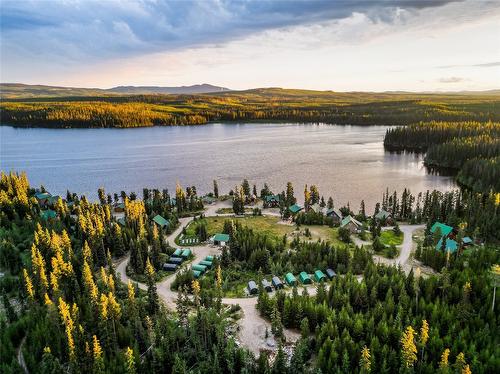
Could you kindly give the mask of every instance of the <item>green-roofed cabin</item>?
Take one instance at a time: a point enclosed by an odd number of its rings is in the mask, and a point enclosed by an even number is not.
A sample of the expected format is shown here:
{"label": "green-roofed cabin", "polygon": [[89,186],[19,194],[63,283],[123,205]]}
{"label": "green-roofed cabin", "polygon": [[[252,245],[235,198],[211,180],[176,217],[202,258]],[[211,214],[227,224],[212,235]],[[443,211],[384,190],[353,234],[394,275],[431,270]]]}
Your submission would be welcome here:
{"label": "green-roofed cabin", "polygon": [[314,278],[316,282],[326,281],[326,275],[320,270],[316,270],[314,274]]}
{"label": "green-roofed cabin", "polygon": [[35,197],[37,200],[38,204],[42,207],[46,207],[48,204],[48,199],[52,196],[50,193],[46,192],[37,192],[36,194],[35,192]]}
{"label": "green-roofed cabin", "polygon": [[287,273],[285,276],[285,280],[288,285],[291,286],[295,286],[297,285],[297,281],[293,274],[291,273]]}
{"label": "green-roofed cabin", "polygon": [[357,221],[356,219],[349,215],[348,216],[344,218],[341,222],[340,227],[344,228],[348,228],[351,233],[357,233],[361,231],[362,226],[361,222]]}
{"label": "green-roofed cabin", "polygon": [[392,224],[392,222],[393,222],[391,213],[385,210],[381,209],[375,216],[374,218],[378,221],[385,224]]}
{"label": "green-roofed cabin", "polygon": [[204,273],[207,269],[207,267],[203,265],[197,264],[196,265],[192,265],[192,270],[201,271],[199,272]]}
{"label": "green-roofed cabin", "polygon": [[332,218],[333,221],[337,223],[341,221],[342,219],[342,214],[339,209],[333,208],[331,208],[326,211],[326,216]]}
{"label": "green-roofed cabin", "polygon": [[265,205],[268,207],[279,207],[280,201],[280,195],[268,195],[264,197],[264,199]]}
{"label": "green-roofed cabin", "polygon": [[198,279],[201,275],[202,273],[201,272],[197,270],[193,270],[193,274],[195,279]]}
{"label": "green-roofed cabin", "polygon": [[462,243],[464,246],[468,246],[473,244],[473,240],[469,237],[467,236],[462,239]]}
{"label": "green-roofed cabin", "polygon": [[114,206],[114,211],[117,213],[121,213],[125,211],[125,204],[123,203],[119,203]]}
{"label": "green-roofed cabin", "polygon": [[436,221],[431,228],[431,233],[435,234],[439,227],[439,229],[442,237],[443,236],[449,236],[453,231],[453,227],[447,225],[443,223]]}
{"label": "green-roofed cabin", "polygon": [[299,275],[299,279],[302,284],[311,284],[312,282],[311,278],[310,277],[307,273],[303,271]]}
{"label": "green-roofed cabin", "polygon": [[173,256],[181,256],[181,255],[183,251],[182,249],[178,248],[174,251]]}
{"label": "green-roofed cabin", "polygon": [[213,240],[214,244],[217,245],[224,246],[229,242],[230,238],[228,234],[218,233],[214,235]]}
{"label": "green-roofed cabin", "polygon": [[301,206],[297,204],[294,204],[292,205],[288,208],[289,210],[292,214],[296,214],[302,210],[303,210],[303,206],[302,208]]}
{"label": "green-roofed cabin", "polygon": [[[458,249],[458,244],[455,240],[447,238],[446,239],[445,247],[444,249],[449,252],[451,253],[455,253]],[[443,236],[439,241],[436,246],[436,250],[442,250],[443,248]]]}
{"label": "green-roofed cabin", "polygon": [[157,224],[162,228],[165,228],[169,226],[169,221],[164,218],[160,215],[156,215],[153,219],[153,221]]}
{"label": "green-roofed cabin", "polygon": [[203,260],[204,261],[200,261],[199,264],[205,266],[209,269],[213,268],[212,267],[212,262]]}
{"label": "green-roofed cabin", "polygon": [[181,254],[181,257],[186,258],[190,257],[192,253],[190,249],[184,249]]}
{"label": "green-roofed cabin", "polygon": [[117,223],[122,226],[125,226],[126,225],[126,221],[124,217],[119,218],[117,219]]}
{"label": "green-roofed cabin", "polygon": [[214,256],[210,255],[209,255],[205,257],[205,261],[208,261],[213,262],[214,258]]}
{"label": "green-roofed cabin", "polygon": [[215,203],[217,200],[218,199],[212,196],[206,195],[202,197],[202,202],[205,204],[210,204],[208,205]]}
{"label": "green-roofed cabin", "polygon": [[50,196],[47,200],[47,204],[52,207],[55,207],[56,204],[61,197],[57,195],[55,196]]}
{"label": "green-roofed cabin", "polygon": [[54,219],[58,216],[57,215],[55,211],[48,209],[49,210],[44,210],[40,212],[40,214],[41,218],[45,220]]}

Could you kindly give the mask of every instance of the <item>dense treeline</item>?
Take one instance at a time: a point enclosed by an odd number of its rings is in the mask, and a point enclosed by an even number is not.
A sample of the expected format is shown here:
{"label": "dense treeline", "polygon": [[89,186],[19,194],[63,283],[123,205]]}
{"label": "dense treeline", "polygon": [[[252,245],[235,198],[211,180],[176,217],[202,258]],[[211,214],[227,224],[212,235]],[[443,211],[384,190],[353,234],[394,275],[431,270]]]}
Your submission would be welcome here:
{"label": "dense treeline", "polygon": [[483,96],[391,94],[342,93],[270,89],[232,92],[209,95],[148,95],[126,96],[27,99],[4,101],[0,104],[2,123],[18,126],[65,127],[133,127],[163,125],[193,125],[206,123],[210,121],[224,121],[261,120],[348,124],[402,125],[425,119],[443,121],[479,121],[500,120],[499,101],[497,96]]}
{"label": "dense treeline", "polygon": [[458,182],[478,192],[500,191],[500,169],[495,159],[500,157],[500,123],[496,122],[481,123],[477,122],[434,122],[420,123],[404,127],[389,129],[386,134],[384,144],[387,149],[392,150],[426,151],[425,162],[429,167],[452,169],[459,171]]}
{"label": "dense treeline", "polygon": [[371,263],[365,268],[361,282],[351,275],[336,277],[328,289],[324,284],[317,285],[317,296],[300,295],[296,290],[291,294],[280,293],[274,298],[270,298],[264,293],[260,295],[258,305],[261,313],[270,318],[278,333],[280,322],[286,327],[299,328],[310,341],[317,356],[317,366],[324,372],[338,373],[371,371],[377,373],[391,372],[452,373],[464,373],[465,366],[474,373],[498,372],[500,368],[500,349],[498,343],[499,327],[497,314],[493,312],[492,303],[493,288],[490,282],[489,267],[499,260],[499,250],[484,248],[468,256],[457,258],[443,276],[425,278],[412,271],[407,275],[399,269]]}

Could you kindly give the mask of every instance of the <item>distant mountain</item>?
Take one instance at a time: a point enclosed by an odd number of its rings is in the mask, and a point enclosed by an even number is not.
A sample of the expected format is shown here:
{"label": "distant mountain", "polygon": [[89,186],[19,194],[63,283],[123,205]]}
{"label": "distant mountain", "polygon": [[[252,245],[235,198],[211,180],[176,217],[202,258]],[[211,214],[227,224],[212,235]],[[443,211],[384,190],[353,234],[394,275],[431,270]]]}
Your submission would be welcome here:
{"label": "distant mountain", "polygon": [[114,93],[127,94],[189,94],[212,93],[217,92],[230,91],[230,89],[223,87],[216,86],[208,84],[197,84],[197,85],[174,87],[148,86],[120,86],[116,87],[106,90],[106,91]]}
{"label": "distant mountain", "polygon": [[29,85],[17,83],[0,83],[0,97],[3,99],[23,99],[49,97],[63,97],[102,96],[149,94],[198,94],[231,91],[227,88],[207,84],[202,84],[189,86],[173,87],[147,86],[120,86],[109,89],[85,88],[65,87],[41,85]]}

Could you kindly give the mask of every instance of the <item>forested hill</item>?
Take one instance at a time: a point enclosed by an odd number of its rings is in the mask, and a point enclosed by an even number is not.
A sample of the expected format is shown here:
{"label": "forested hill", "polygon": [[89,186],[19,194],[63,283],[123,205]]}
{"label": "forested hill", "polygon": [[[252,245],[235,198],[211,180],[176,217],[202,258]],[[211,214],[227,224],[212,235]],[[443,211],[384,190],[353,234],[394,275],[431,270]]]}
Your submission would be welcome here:
{"label": "forested hill", "polygon": [[454,121],[500,121],[500,93],[480,94],[436,94],[339,92],[298,90],[274,88],[266,88],[244,91],[225,91],[208,94],[176,95],[124,95],[96,94],[96,92],[75,92],[64,97],[47,97],[47,93],[41,97],[19,98],[9,98],[3,93],[1,105],[1,123],[17,126],[44,127],[136,127],[163,125],[193,125],[204,124],[211,121],[288,121],[367,125],[399,125],[412,123],[424,120]]}

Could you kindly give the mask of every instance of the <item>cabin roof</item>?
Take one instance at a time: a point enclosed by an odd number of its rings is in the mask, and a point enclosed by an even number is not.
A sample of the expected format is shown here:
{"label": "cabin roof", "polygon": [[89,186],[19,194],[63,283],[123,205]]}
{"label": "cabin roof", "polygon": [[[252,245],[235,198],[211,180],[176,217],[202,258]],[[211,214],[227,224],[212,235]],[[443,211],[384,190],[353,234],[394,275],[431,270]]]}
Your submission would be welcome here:
{"label": "cabin roof", "polygon": [[44,210],[40,212],[41,218],[45,220],[49,219],[53,219],[56,218],[57,215],[55,211],[48,209],[49,210]]}
{"label": "cabin roof", "polygon": [[349,223],[351,222],[355,225],[358,226],[362,226],[361,222],[357,221],[356,219],[349,215],[343,219],[340,225],[342,227],[343,227]]}
{"label": "cabin roof", "polygon": [[160,215],[156,215],[153,219],[153,221],[162,227],[167,226],[169,225],[169,221],[164,218]]}
{"label": "cabin roof", "polygon": [[333,215],[333,214],[337,216],[338,218],[342,218],[342,214],[339,209],[333,208],[331,208],[327,210],[326,215],[329,216]]}
{"label": "cabin roof", "polygon": [[[452,253],[456,252],[458,248],[458,244],[455,240],[447,238],[446,237],[445,250],[448,251]],[[436,246],[436,250],[441,250],[443,237],[439,240],[439,241]]]}
{"label": "cabin roof", "polygon": [[301,206],[297,204],[294,204],[290,206],[289,209],[292,213],[296,213],[302,210],[304,208],[302,207]]}
{"label": "cabin roof", "polygon": [[223,242],[228,242],[230,238],[228,234],[218,233],[214,235],[214,241]]}
{"label": "cabin roof", "polygon": [[431,228],[431,233],[435,233],[439,227],[441,234],[442,235],[447,236],[451,233],[453,229],[452,227],[438,221],[436,221]]}
{"label": "cabin roof", "polygon": [[375,218],[380,220],[382,219],[386,219],[390,217],[391,215],[392,214],[387,211],[382,209],[375,216]]}

